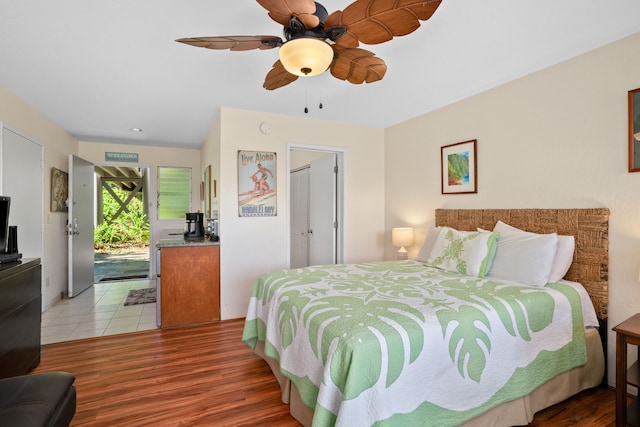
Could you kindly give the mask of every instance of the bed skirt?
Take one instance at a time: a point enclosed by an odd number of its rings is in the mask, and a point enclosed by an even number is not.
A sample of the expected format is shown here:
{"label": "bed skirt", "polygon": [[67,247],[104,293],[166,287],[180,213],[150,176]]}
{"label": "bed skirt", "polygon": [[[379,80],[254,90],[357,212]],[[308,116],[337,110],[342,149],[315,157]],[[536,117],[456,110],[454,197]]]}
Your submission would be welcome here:
{"label": "bed skirt", "polygon": [[[530,394],[521,398],[504,403],[463,424],[462,427],[503,426],[520,426],[529,424],[533,419],[535,413],[562,401],[583,390],[600,385],[604,374],[605,364],[603,349],[598,330],[592,328],[586,332],[587,354],[587,364],[571,370],[552,379],[539,387]],[[294,384],[280,372],[278,362],[264,354],[264,343],[259,340],[256,344],[255,352],[268,363],[280,386],[283,403],[290,405],[290,412],[293,417],[306,427],[312,427],[313,410],[303,403]]]}

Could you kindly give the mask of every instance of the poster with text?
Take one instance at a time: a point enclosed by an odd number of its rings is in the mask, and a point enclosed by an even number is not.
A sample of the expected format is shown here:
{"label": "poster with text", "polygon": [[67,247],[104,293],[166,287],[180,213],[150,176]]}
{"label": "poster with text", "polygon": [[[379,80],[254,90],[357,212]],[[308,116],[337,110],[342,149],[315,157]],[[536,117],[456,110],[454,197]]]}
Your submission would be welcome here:
{"label": "poster with text", "polygon": [[253,217],[276,216],[277,183],[276,176],[276,153],[272,152],[246,151],[238,151],[238,204],[240,217]]}

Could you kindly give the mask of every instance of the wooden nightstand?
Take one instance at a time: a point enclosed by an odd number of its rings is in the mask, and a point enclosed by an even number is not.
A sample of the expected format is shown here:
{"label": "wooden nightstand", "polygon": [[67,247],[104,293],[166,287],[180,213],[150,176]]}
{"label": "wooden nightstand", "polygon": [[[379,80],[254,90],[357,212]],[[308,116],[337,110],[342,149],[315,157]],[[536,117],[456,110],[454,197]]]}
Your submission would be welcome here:
{"label": "wooden nightstand", "polygon": [[626,403],[627,393],[627,385],[632,385],[640,390],[640,377],[639,362],[637,361],[627,370],[627,344],[640,346],[640,313],[638,313],[613,328],[616,333],[616,427],[624,427],[628,425],[640,426],[640,402],[639,397],[634,398],[631,404],[628,407]]}

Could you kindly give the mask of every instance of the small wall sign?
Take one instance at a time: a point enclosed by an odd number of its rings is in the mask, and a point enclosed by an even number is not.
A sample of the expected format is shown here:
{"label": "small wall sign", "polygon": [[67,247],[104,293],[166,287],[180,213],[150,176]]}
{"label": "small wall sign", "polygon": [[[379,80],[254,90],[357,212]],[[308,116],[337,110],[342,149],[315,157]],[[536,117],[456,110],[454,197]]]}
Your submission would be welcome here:
{"label": "small wall sign", "polygon": [[109,152],[105,152],[105,161],[133,162],[136,163],[138,162],[138,153],[131,153]]}

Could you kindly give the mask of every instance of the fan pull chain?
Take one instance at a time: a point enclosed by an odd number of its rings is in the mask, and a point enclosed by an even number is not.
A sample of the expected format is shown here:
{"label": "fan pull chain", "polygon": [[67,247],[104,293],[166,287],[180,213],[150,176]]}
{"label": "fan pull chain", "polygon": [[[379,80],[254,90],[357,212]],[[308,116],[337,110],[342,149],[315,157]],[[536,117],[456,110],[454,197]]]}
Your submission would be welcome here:
{"label": "fan pull chain", "polygon": [[[305,89],[305,95],[304,110],[303,110],[305,114],[308,114],[309,112],[308,103],[308,99],[307,92]],[[324,105],[323,104],[322,99],[321,99],[318,105],[319,110],[320,109],[323,109]]]}

